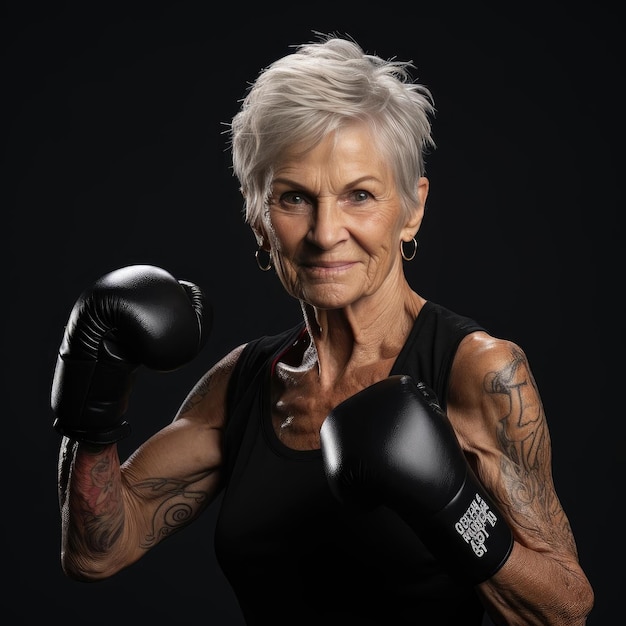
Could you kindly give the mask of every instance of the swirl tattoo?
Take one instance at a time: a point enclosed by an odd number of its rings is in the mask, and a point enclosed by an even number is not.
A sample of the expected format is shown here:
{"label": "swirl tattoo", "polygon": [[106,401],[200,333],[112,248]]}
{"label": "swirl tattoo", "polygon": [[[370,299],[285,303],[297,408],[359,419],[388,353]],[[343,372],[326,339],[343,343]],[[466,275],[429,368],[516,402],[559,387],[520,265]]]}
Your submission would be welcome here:
{"label": "swirl tattoo", "polygon": [[152,520],[152,532],[147,535],[141,546],[145,548],[150,548],[164,538],[190,523],[204,507],[206,500],[206,494],[201,491],[190,490],[188,482],[164,478],[156,478],[143,481],[134,485],[133,489],[147,495],[152,499],[157,497],[163,500],[156,510]]}

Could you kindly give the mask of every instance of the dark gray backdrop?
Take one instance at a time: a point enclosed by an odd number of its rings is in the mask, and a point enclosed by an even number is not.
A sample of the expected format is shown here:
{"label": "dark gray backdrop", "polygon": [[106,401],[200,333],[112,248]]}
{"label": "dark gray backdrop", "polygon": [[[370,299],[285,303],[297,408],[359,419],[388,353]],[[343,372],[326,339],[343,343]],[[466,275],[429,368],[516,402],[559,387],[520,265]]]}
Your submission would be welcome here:
{"label": "dark gray backdrop", "polygon": [[624,560],[617,507],[623,475],[624,428],[621,395],[622,371],[621,271],[617,265],[618,137],[621,133],[621,37],[616,16],[597,5],[591,14],[550,5],[478,3],[463,12],[384,2],[380,6],[324,4],[244,7],[234,4],[202,12],[203,3],[163,2],[142,10],[102,3],[66,3],[63,8],[26,3],[2,9],[3,154],[4,396],[9,401],[4,417],[5,478],[4,521],[5,593],[1,612],[9,624],[37,624],[41,615],[61,618],[65,624],[208,623],[235,626],[242,624],[233,595],[214,561],[212,541],[214,510],[113,579],[89,586],[64,579],[59,566],[59,521],[56,497],[56,456],[59,439],[50,426],[49,391],[57,349],[69,310],[80,291],[103,273],[127,264],[152,263],[203,286],[214,305],[214,332],[205,351],[188,367],[168,375],[142,371],[131,402],[132,436],[121,444],[123,456],[168,420],[199,375],[229,349],[258,335],[280,330],[300,319],[298,304],[284,295],[273,272],[261,273],[254,262],[254,239],[240,216],[241,203],[226,151],[225,126],[259,69],[318,31],[349,33],[371,52],[415,61],[419,78],[432,88],[438,112],[433,129],[438,148],[427,161],[431,189],[417,257],[407,266],[411,282],[420,294],[479,320],[496,334],[516,340],[526,350],[542,393],[552,432],[555,482],[577,538],[582,562],[597,592],[597,607],[588,624],[600,626],[617,610],[618,578],[607,573],[611,562]]}

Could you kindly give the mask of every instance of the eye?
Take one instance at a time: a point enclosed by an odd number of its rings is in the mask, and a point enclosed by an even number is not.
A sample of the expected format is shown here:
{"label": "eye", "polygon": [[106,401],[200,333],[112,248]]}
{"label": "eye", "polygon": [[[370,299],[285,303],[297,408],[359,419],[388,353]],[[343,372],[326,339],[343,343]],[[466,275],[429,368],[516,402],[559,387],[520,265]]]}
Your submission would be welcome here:
{"label": "eye", "polygon": [[276,202],[273,202],[272,205],[284,211],[293,212],[309,212],[312,208],[312,203],[309,197],[301,193],[293,191],[281,193]]}
{"label": "eye", "polygon": [[361,203],[366,202],[372,198],[372,195],[367,191],[360,189],[359,190],[355,190],[350,193],[349,197],[351,202],[357,203]]}
{"label": "eye", "polygon": [[282,203],[290,205],[300,205],[307,202],[306,197],[301,194],[294,192],[289,192],[282,195],[280,199]]}

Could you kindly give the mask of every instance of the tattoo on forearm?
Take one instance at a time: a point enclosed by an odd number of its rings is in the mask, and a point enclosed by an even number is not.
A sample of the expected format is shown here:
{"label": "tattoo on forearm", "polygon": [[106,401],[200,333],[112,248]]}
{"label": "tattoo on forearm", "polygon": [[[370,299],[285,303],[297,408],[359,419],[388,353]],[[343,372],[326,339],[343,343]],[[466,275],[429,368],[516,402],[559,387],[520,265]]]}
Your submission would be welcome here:
{"label": "tattoo on forearm", "polygon": [[[116,451],[112,448],[104,454],[92,455],[84,454],[77,457],[74,473],[75,489],[81,496],[73,500],[72,505],[78,513],[77,518],[81,520],[84,532],[80,534],[91,551],[98,552],[106,552],[120,537],[124,523],[124,510],[121,493],[121,474],[113,468],[117,465]],[[167,536],[191,522],[206,505],[207,497],[204,492],[191,489],[191,483],[167,478],[154,478],[137,483],[130,487],[141,499],[158,503],[151,522],[152,528],[140,546],[146,549],[154,545]]]}
{"label": "tattoo on forearm", "polygon": [[81,498],[75,501],[73,506],[78,507],[81,520],[86,531],[84,536],[93,551],[105,552],[120,536],[123,526],[123,513],[121,503],[121,490],[120,477],[118,472],[113,471],[113,456],[117,454],[114,448],[110,448],[103,454],[92,455],[84,454],[77,457],[74,473],[74,478],[78,484],[78,493],[82,494]]}

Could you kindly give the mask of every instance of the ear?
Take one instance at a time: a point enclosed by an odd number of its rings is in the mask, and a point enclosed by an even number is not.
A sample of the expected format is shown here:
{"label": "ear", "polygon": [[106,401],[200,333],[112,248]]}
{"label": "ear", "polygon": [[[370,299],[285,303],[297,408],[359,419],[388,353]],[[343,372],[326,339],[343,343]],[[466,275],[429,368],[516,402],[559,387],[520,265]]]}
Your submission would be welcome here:
{"label": "ear", "polygon": [[265,230],[262,225],[258,227],[252,227],[253,232],[259,247],[260,248],[268,252],[270,251],[271,247],[269,243],[269,239]]}
{"label": "ear", "polygon": [[418,200],[411,210],[402,232],[402,237],[403,241],[409,241],[414,237],[420,229],[425,210],[426,199],[427,199],[429,188],[429,180],[425,177],[420,177],[418,182],[417,195]]}

